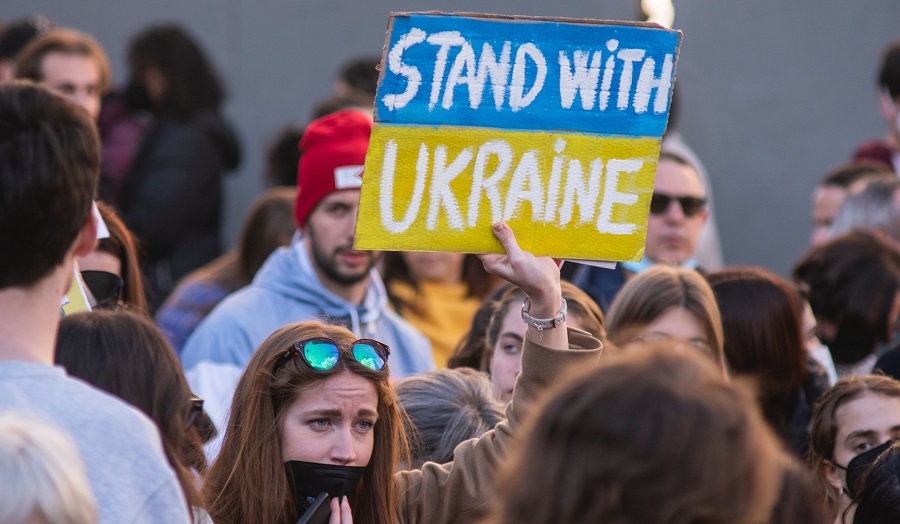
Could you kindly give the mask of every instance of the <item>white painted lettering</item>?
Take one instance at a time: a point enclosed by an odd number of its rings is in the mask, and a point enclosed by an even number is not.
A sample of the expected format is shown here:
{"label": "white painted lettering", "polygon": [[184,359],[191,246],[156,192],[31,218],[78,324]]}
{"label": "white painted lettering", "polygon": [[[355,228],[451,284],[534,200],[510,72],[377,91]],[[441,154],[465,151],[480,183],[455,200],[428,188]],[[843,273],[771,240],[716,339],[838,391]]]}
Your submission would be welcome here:
{"label": "white painted lettering", "polygon": [[532,221],[536,222],[541,219],[544,197],[539,168],[538,158],[539,152],[535,150],[529,150],[523,154],[513,174],[507,194],[506,204],[504,210],[503,221],[509,221],[515,214],[521,201],[525,200],[531,203],[532,213]]}
{"label": "white painted lettering", "polygon": [[432,88],[430,96],[429,110],[431,110],[437,105],[443,82],[445,68],[450,47],[463,45],[465,40],[458,31],[443,31],[431,35],[427,37],[427,42],[431,44],[440,46],[436,55],[433,78]]}
{"label": "white painted lettering", "polygon": [[632,88],[633,78],[633,63],[642,60],[646,51],[639,49],[623,49],[616,54],[617,58],[624,62],[618,88],[617,109],[627,109]]}
{"label": "white painted lettering", "polygon": [[387,108],[392,111],[404,108],[416,95],[422,79],[421,74],[416,67],[407,65],[402,62],[402,55],[404,51],[416,44],[423,42],[425,38],[425,32],[417,28],[413,28],[406,34],[401,36],[388,54],[388,68],[392,73],[406,77],[407,83],[405,91],[399,94],[386,94],[382,100]]}
{"label": "white painted lettering", "polygon": [[399,234],[407,230],[416,218],[419,212],[425,188],[428,168],[429,154],[427,147],[424,143],[420,146],[413,192],[409,204],[402,220],[397,222],[394,218],[393,207],[394,203],[393,192],[397,153],[398,147],[396,141],[392,139],[386,145],[380,184],[380,211],[382,224],[390,233]]}
{"label": "white painted lettering", "polygon": [[628,235],[633,233],[637,228],[636,224],[612,223],[612,212],[614,204],[632,205],[637,202],[638,196],[634,194],[623,193],[618,190],[619,173],[635,173],[643,166],[643,160],[631,159],[626,160],[612,159],[607,162],[603,196],[596,225],[597,230],[601,233],[606,233],[618,235]]}
{"label": "white painted lettering", "polygon": [[673,70],[673,54],[666,54],[659,78],[655,76],[655,61],[649,56],[642,65],[637,85],[635,90],[634,103],[635,112],[639,114],[646,112],[649,104],[651,90],[656,89],[653,111],[656,115],[663,113],[667,110]]}
{"label": "white painted lettering", "polygon": [[[526,107],[533,102],[542,89],[547,73],[546,60],[540,50],[533,43],[525,43],[517,49],[510,88],[510,107],[514,113]],[[525,94],[525,74],[527,57],[535,64],[537,70],[535,79],[529,91]]]}
{"label": "white painted lettering", "polygon": [[[476,227],[478,218],[482,192],[486,193],[491,209],[491,224],[502,221],[502,199],[497,186],[498,182],[506,176],[512,164],[514,154],[510,145],[504,140],[497,139],[486,142],[479,147],[476,157],[473,171],[472,186],[468,202],[468,228]],[[493,156],[497,156],[497,166],[489,177],[485,178],[489,160]]]}
{"label": "white painted lettering", "polygon": [[[601,51],[595,51],[591,57],[589,52],[575,50],[571,63],[565,51],[561,50],[559,54],[560,76],[560,96],[563,109],[570,109],[576,96],[580,91],[583,110],[591,110],[594,106],[599,78],[601,57]],[[590,66],[587,65],[590,56]]]}
{"label": "white painted lettering", "polygon": [[467,166],[473,157],[472,148],[463,149],[448,167],[447,162],[447,147],[442,145],[435,148],[435,154],[432,183],[430,190],[430,202],[426,225],[428,231],[436,228],[439,211],[443,207],[446,215],[448,224],[451,229],[458,230],[464,230],[464,220],[458,203],[450,185],[454,178],[460,174]]}

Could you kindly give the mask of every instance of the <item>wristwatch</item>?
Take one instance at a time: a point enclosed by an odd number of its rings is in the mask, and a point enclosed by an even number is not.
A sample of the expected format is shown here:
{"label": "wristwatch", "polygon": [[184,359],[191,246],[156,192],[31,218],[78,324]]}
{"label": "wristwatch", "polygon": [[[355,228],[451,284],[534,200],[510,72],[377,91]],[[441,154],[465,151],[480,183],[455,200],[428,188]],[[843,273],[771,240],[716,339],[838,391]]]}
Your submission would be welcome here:
{"label": "wristwatch", "polygon": [[556,316],[556,317],[548,319],[540,319],[532,317],[529,313],[531,303],[530,298],[526,298],[522,307],[522,318],[525,323],[534,327],[540,330],[555,328],[566,320],[567,306],[566,300],[563,298],[560,310]]}

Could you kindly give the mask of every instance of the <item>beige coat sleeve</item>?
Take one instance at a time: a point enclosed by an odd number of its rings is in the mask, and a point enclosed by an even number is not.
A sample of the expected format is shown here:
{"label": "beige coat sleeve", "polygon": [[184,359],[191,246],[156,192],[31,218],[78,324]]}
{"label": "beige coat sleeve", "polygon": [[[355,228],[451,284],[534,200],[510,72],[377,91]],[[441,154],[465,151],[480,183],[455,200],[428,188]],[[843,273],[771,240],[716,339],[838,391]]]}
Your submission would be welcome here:
{"label": "beige coat sleeve", "polygon": [[471,521],[482,516],[496,493],[494,482],[496,472],[501,460],[517,443],[516,431],[529,407],[534,405],[544,391],[570,367],[591,365],[596,362],[603,349],[599,341],[583,331],[569,329],[569,349],[549,348],[527,336],[524,344],[522,370],[506,413],[508,419],[499,423],[496,428],[479,438],[466,441],[458,445],[454,451],[454,461],[446,464],[427,463],[419,470],[398,472],[394,477],[401,497],[394,522],[412,524],[434,524]]}

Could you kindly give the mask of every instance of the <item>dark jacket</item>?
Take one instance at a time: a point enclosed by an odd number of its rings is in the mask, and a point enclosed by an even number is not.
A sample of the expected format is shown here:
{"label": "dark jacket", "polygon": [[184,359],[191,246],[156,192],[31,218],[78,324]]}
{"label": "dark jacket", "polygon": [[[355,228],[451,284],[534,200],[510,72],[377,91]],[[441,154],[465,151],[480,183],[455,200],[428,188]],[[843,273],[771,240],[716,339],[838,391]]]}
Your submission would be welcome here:
{"label": "dark jacket", "polygon": [[202,112],[186,119],[163,115],[154,120],[144,136],[132,163],[123,190],[120,212],[125,223],[140,239],[145,257],[144,267],[149,281],[148,298],[152,305],[158,306],[181,277],[222,254],[219,234],[222,204],[222,176],[237,167],[240,159],[240,147],[235,134],[216,113]]}

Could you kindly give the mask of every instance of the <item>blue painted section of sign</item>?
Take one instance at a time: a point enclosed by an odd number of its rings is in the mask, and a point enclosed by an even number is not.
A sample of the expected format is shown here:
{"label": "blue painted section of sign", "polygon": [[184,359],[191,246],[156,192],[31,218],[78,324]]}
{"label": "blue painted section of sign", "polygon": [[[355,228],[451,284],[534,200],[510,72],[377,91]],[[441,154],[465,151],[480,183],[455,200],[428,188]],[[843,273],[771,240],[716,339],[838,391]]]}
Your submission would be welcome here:
{"label": "blue painted section of sign", "polygon": [[582,24],[521,19],[511,20],[418,14],[394,17],[376,103],[376,120],[393,124],[452,125],[528,130],[567,131],[629,136],[660,137],[665,130],[681,33],[666,29],[614,24]]}

